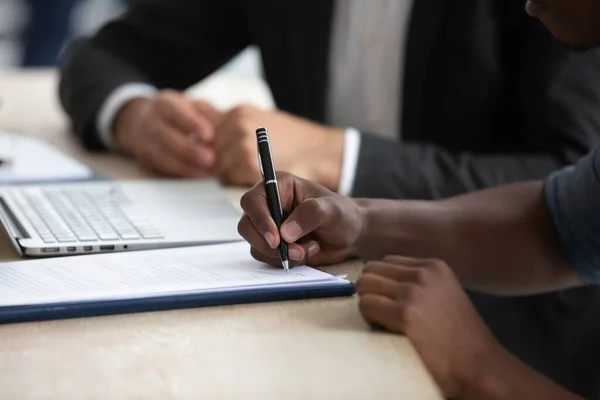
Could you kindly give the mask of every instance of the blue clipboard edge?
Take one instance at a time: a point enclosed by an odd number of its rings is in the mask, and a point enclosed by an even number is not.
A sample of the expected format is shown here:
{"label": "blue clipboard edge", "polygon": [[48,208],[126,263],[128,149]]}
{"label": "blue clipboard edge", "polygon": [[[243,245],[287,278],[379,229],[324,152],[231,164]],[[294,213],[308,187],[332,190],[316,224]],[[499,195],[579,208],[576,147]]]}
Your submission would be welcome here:
{"label": "blue clipboard edge", "polygon": [[118,300],[71,303],[0,307],[0,324],[18,323],[102,316],[148,312],[186,309],[256,303],[352,296],[356,293],[355,285],[350,282],[339,282],[341,283],[325,287],[321,286],[294,288],[270,288],[253,289],[231,292],[203,293],[174,295]]}

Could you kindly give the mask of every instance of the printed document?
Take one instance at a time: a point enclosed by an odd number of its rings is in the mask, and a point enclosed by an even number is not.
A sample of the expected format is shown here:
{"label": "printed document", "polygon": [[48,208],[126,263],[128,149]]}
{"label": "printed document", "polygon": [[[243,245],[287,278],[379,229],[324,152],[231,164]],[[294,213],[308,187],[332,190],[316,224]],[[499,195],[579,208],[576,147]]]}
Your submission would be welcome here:
{"label": "printed document", "polygon": [[339,284],[343,279],[306,266],[291,268],[289,272],[258,262],[251,257],[249,245],[243,241],[237,243],[172,249],[64,257],[6,263],[0,264],[0,307],[29,305],[113,300],[225,291],[280,287],[294,287]]}

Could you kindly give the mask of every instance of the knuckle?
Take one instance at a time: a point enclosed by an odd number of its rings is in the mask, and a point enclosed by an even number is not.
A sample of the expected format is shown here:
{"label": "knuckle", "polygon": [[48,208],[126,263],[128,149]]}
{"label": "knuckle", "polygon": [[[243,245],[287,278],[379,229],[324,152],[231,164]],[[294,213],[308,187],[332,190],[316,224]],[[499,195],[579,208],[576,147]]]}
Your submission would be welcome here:
{"label": "knuckle", "polygon": [[253,258],[258,260],[260,257],[260,253],[253,247],[251,247],[250,251],[251,255]]}
{"label": "knuckle", "polygon": [[247,212],[251,206],[251,205],[253,201],[254,193],[254,189],[251,189],[251,190],[247,192],[242,196],[240,201],[240,205],[243,210]]}
{"label": "knuckle", "polygon": [[406,303],[410,305],[411,304],[417,303],[420,298],[422,292],[419,286],[415,285],[411,285],[406,289],[405,298]]}
{"label": "knuckle", "polygon": [[260,251],[253,247],[251,247],[250,253],[253,258],[259,261],[263,261],[266,259],[265,255],[260,252]]}
{"label": "knuckle", "polygon": [[430,270],[436,273],[441,273],[445,272],[449,268],[445,261],[444,261],[440,259],[431,259],[430,261],[429,259],[427,264]]}
{"label": "knuckle", "polygon": [[406,327],[410,323],[412,319],[412,315],[414,314],[414,308],[415,307],[410,304],[406,304],[406,305],[399,306],[397,310],[397,320],[400,328],[402,328]]}
{"label": "knuckle", "polygon": [[415,312],[416,312],[414,304],[409,304],[402,306],[400,310],[402,325],[403,327],[407,327],[414,319]]}
{"label": "knuckle", "polygon": [[356,282],[356,289],[357,293],[361,294],[364,292],[365,280],[365,276],[363,275],[358,278]]}
{"label": "knuckle", "polygon": [[280,188],[280,190],[290,189],[294,188],[296,182],[295,179],[294,175],[286,171],[276,171],[277,180]]}
{"label": "knuckle", "polygon": [[167,104],[173,101],[176,97],[175,93],[172,91],[168,90],[164,90],[157,94],[155,98],[155,102],[158,104]]}
{"label": "knuckle", "polygon": [[250,222],[248,216],[244,214],[238,223],[237,228],[238,233],[243,237],[246,238],[246,234],[248,231],[248,225]]}
{"label": "knuckle", "polygon": [[176,92],[172,91],[165,91],[157,96],[155,102],[156,107],[160,110],[168,114],[184,115],[185,106],[184,97],[180,94]]}
{"label": "knuckle", "polygon": [[364,276],[365,275],[371,273],[372,267],[372,261],[369,261],[365,262],[361,272],[360,278],[363,278]]}
{"label": "knuckle", "polygon": [[163,117],[163,119],[169,114],[174,112],[175,108],[175,106],[171,100],[163,98],[157,98],[154,104],[154,112],[157,113]]}
{"label": "knuckle", "polygon": [[248,104],[240,104],[237,108],[239,112],[245,115],[249,114],[253,112],[255,108],[252,105]]}
{"label": "knuckle", "polygon": [[397,256],[395,255],[388,255],[383,258],[383,261],[389,263],[393,263],[397,260]]}
{"label": "knuckle", "polygon": [[243,119],[251,113],[252,108],[251,106],[246,104],[242,104],[235,107],[231,110],[231,117],[236,120],[240,120]]}
{"label": "knuckle", "polygon": [[401,306],[396,310],[394,318],[396,327],[400,328],[405,326],[407,322],[407,307],[405,306]]}
{"label": "knuckle", "polygon": [[425,285],[429,282],[430,278],[430,272],[425,268],[420,269],[416,270],[415,275],[416,275],[415,280],[418,285]]}
{"label": "knuckle", "polygon": [[377,268],[377,267],[379,263],[378,261],[368,261],[365,265],[364,269],[363,270],[363,274],[367,274],[372,273],[375,268]]}
{"label": "knuckle", "polygon": [[315,198],[312,198],[305,201],[307,210],[308,211],[312,214],[320,218],[326,216],[326,211],[324,206],[322,202]]}
{"label": "knuckle", "polygon": [[334,196],[326,196],[323,201],[322,207],[327,209],[328,215],[333,219],[338,221],[342,221],[344,216],[344,212],[339,202],[335,201]]}
{"label": "knuckle", "polygon": [[289,172],[285,171],[281,171],[277,170],[276,172],[279,183],[282,183],[293,179],[292,176]]}

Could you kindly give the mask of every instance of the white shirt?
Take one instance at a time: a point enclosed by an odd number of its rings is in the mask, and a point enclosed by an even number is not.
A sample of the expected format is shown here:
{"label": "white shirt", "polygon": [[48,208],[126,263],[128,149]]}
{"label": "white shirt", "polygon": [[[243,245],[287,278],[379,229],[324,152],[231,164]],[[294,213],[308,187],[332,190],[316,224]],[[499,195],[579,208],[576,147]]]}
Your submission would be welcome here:
{"label": "white shirt", "polygon": [[[360,131],[366,131],[393,140],[398,140],[400,136],[398,123],[401,110],[401,91],[405,54],[405,48],[413,0],[336,0],[331,39],[331,51],[329,65],[328,121],[330,125],[346,127],[343,161],[339,193],[345,195],[351,195],[355,177],[360,147]],[[107,97],[98,115],[97,126],[101,139],[108,148],[114,148],[112,128],[114,119],[122,107],[134,98],[155,96],[157,89],[145,83],[129,83],[117,89]]]}

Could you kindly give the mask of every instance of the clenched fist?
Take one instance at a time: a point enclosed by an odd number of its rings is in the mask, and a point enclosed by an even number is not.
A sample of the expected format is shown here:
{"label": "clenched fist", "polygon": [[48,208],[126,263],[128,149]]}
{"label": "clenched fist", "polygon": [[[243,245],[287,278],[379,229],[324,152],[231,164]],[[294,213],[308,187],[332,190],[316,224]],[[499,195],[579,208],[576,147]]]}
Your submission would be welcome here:
{"label": "clenched fist", "polygon": [[252,255],[259,260],[277,266],[281,266],[277,248],[282,237],[289,244],[289,256],[292,265],[306,264],[311,265],[324,265],[336,263],[357,255],[356,245],[364,227],[361,209],[353,200],[334,193],[322,186],[286,173],[277,173],[281,201],[284,214],[288,216],[281,227],[281,237],[267,207],[264,184],[261,182],[243,196],[241,202],[244,214],[238,226],[239,233],[252,245]]}
{"label": "clenched fist", "polygon": [[170,176],[184,178],[203,178],[212,174],[216,156],[212,146],[215,136],[215,126],[222,115],[207,103],[190,99],[180,93],[173,91],[163,91],[154,98],[142,98],[131,101],[119,112],[114,125],[115,139],[121,149],[133,156],[139,164],[150,170]]}

